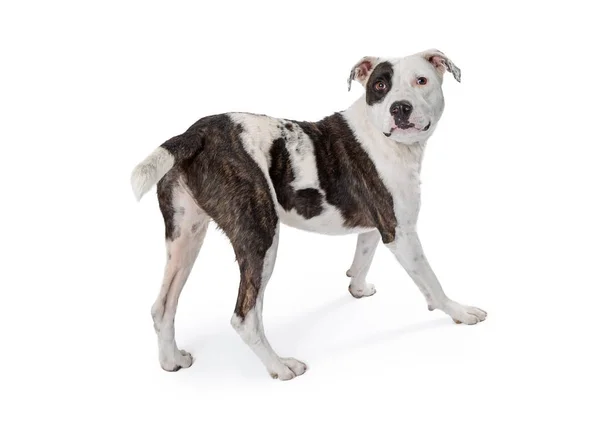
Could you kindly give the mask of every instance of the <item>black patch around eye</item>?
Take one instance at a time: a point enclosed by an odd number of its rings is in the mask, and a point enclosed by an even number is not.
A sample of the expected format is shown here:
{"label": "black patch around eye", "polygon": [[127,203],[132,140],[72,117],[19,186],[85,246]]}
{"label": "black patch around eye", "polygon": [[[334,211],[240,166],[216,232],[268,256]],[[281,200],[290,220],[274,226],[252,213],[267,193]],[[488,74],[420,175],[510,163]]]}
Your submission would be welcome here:
{"label": "black patch around eye", "polygon": [[[370,76],[366,86],[366,101],[369,106],[382,101],[390,90],[392,86],[393,68],[392,64],[386,61],[377,65]],[[386,87],[385,89],[377,91],[375,87],[377,81],[381,81],[385,83]]]}

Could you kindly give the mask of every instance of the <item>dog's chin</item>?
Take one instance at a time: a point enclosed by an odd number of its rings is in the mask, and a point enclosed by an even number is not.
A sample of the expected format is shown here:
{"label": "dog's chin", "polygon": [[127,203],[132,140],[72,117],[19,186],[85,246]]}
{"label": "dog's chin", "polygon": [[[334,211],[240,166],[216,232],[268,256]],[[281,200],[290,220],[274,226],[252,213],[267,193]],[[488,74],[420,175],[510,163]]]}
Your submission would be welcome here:
{"label": "dog's chin", "polygon": [[408,123],[397,125],[393,125],[388,132],[384,131],[383,134],[387,137],[394,139],[405,137],[416,137],[428,132],[431,128],[432,124],[430,120],[427,124],[421,127],[418,126],[413,123]]}

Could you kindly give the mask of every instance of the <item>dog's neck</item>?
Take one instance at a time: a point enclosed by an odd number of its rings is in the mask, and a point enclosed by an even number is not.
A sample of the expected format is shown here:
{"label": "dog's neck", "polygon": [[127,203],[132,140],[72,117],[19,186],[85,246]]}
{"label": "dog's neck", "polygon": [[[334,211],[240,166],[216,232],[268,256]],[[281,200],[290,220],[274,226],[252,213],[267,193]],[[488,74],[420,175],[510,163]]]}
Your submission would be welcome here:
{"label": "dog's neck", "polygon": [[364,144],[369,144],[372,150],[380,150],[385,152],[391,156],[397,157],[403,163],[413,164],[420,171],[427,139],[413,143],[407,144],[395,141],[387,137],[370,122],[367,112],[365,94],[357,100],[346,110],[342,113],[358,139]]}

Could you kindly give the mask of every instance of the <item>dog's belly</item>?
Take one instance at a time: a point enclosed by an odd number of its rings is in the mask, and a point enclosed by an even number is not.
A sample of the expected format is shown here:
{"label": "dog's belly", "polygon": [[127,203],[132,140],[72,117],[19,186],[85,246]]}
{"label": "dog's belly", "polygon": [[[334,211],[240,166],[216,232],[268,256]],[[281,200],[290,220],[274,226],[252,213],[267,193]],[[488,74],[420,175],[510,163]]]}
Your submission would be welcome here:
{"label": "dog's belly", "polygon": [[344,226],[344,219],[338,209],[326,203],[322,203],[323,211],[318,215],[310,218],[306,218],[300,214],[294,209],[287,211],[279,204],[277,208],[280,220],[287,225],[302,230],[331,235],[343,235],[348,234],[361,233],[373,230],[373,228],[351,228]]}

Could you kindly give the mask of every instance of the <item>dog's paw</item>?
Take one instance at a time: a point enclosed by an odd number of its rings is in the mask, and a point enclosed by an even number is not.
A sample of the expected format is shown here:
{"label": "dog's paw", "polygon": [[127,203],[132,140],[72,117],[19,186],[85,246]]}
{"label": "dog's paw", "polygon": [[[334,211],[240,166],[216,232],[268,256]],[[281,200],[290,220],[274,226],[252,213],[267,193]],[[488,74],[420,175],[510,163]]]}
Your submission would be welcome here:
{"label": "dog's paw", "polygon": [[293,358],[280,358],[277,364],[272,367],[268,369],[269,373],[273,379],[286,380],[290,380],[305,373],[307,369],[307,365],[300,361]]}
{"label": "dog's paw", "polygon": [[371,296],[376,293],[375,285],[366,283],[364,284],[355,284],[351,283],[348,289],[351,295],[356,298],[359,298]]}
{"label": "dog's paw", "polygon": [[465,306],[453,301],[449,301],[444,306],[442,310],[449,315],[453,319],[455,323],[460,324],[462,323],[470,325],[475,324],[481,322],[485,320],[487,316],[486,312],[478,308],[470,306]]}
{"label": "dog's paw", "polygon": [[160,356],[160,364],[162,368],[166,371],[173,372],[177,371],[182,368],[189,368],[193,363],[193,359],[192,355],[184,350],[176,350],[173,356]]}

